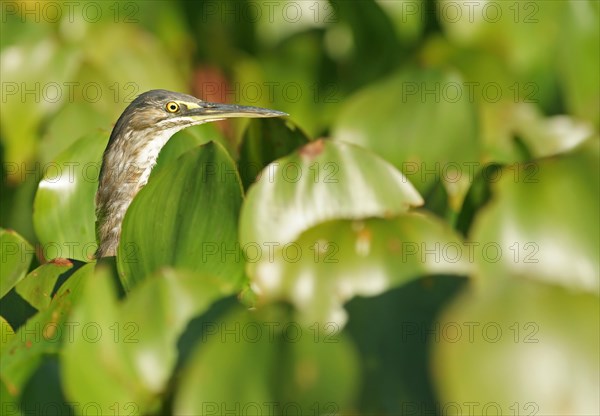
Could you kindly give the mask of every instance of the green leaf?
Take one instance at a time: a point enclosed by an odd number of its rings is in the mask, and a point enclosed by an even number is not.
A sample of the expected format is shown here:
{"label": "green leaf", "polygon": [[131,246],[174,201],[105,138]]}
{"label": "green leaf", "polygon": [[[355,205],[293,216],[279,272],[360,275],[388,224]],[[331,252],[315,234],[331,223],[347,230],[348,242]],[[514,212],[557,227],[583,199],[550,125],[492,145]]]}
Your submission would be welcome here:
{"label": "green leaf", "polygon": [[0,245],[1,249],[0,256],[2,257],[0,260],[0,298],[4,297],[16,284],[24,278],[33,258],[33,248],[28,242],[15,232],[11,230],[0,229]]}
{"label": "green leaf", "polygon": [[597,129],[600,124],[600,81],[597,75],[600,71],[600,64],[596,58],[600,47],[600,29],[598,22],[600,11],[595,2],[569,2],[565,19],[564,28],[560,37],[558,70],[559,74],[559,79],[563,88],[566,104],[570,113],[577,117],[591,121]]}
{"label": "green leaf", "polygon": [[555,54],[556,44],[561,38],[561,26],[556,24],[567,11],[568,2],[549,2],[541,0],[533,0],[525,3],[497,2],[490,6],[486,3],[476,3],[454,2],[450,0],[439,0],[437,12],[445,34],[454,44],[475,49],[483,49],[489,56],[498,55],[513,72],[521,73],[528,72],[541,65],[550,63]]}
{"label": "green leaf", "polygon": [[[184,91],[186,75],[183,69],[186,66],[184,62],[177,62],[164,58],[170,55],[165,49],[162,42],[150,33],[145,31],[141,31],[137,25],[127,24],[116,25],[108,21],[90,25],[89,33],[85,40],[86,61],[109,81],[110,89],[106,90],[109,95],[117,89],[127,94],[132,93],[131,99],[143,92],[155,88],[162,88],[174,91]],[[139,9],[130,9],[135,11]]]}
{"label": "green leaf", "polygon": [[256,119],[251,121],[242,138],[238,163],[238,168],[244,188],[245,190],[255,181],[257,176],[263,168],[276,159],[285,156],[299,147],[308,143],[309,139],[299,128],[288,121],[275,118],[271,119]]}
{"label": "green leaf", "polygon": [[177,341],[191,318],[204,312],[215,300],[234,293],[235,285],[206,275],[170,269],[162,269],[130,293],[123,305],[119,314],[124,325],[135,326],[135,339],[140,341],[127,344],[127,354],[144,388],[149,391],[157,394],[164,390],[177,360]]}
{"label": "green leaf", "polygon": [[597,393],[600,389],[599,365],[600,313],[598,297],[588,293],[574,293],[568,289],[527,279],[504,279],[495,281],[482,292],[473,292],[460,298],[444,315],[439,322],[432,366],[440,395],[440,407],[454,403],[473,403],[472,414],[491,414],[590,415],[600,413]]}
{"label": "green leaf", "polygon": [[187,152],[156,175],[135,197],[124,218],[120,244],[118,249],[117,262],[121,280],[127,291],[149,274],[164,266],[172,266],[211,275],[230,283],[240,284],[243,272],[243,263],[237,237],[237,221],[242,200],[242,189],[235,165],[227,153],[220,145],[211,142]]}
{"label": "green leaf", "polygon": [[31,375],[36,369],[40,363],[43,355],[57,353],[65,340],[70,341],[74,333],[81,329],[77,327],[79,321],[67,320],[74,302],[78,302],[80,282],[90,277],[93,270],[94,264],[89,264],[84,266],[72,275],[60,288],[48,307],[35,315],[19,328],[15,335],[6,345],[0,361],[0,377],[13,397],[21,394],[23,388]]}
{"label": "green leaf", "polygon": [[463,79],[459,74],[432,69],[411,68],[403,70],[388,78],[363,89],[348,99],[333,128],[332,138],[357,144],[372,150],[401,170],[420,192],[424,193],[440,179],[446,177],[449,169],[468,170],[472,164],[478,164],[479,149],[475,108],[468,95],[462,93]]}
{"label": "green leaf", "polygon": [[[0,56],[3,87],[2,110],[0,114],[2,143],[5,149],[4,161],[16,164],[21,169],[25,169],[25,162],[31,162],[36,153],[39,129],[44,118],[59,108],[69,97],[63,90],[65,82],[69,80],[79,64],[79,53],[73,48],[59,43],[56,36],[47,36],[35,41],[22,41],[3,49]],[[19,170],[16,175],[7,177],[9,182],[17,182],[26,175]]]}
{"label": "green leaf", "polygon": [[[79,97],[79,99],[75,98],[60,109],[60,111],[50,119],[45,129],[39,145],[40,148],[39,153],[40,162],[43,166],[47,166],[51,163],[78,140],[94,131],[103,130],[110,126],[115,122],[116,118],[107,111],[102,111],[83,97]],[[81,85],[96,85],[91,83]]]}
{"label": "green leaf", "polygon": [[158,157],[156,165],[152,170],[150,177],[153,177],[165,167],[189,150],[210,141],[216,141],[224,146],[225,140],[217,129],[214,123],[207,123],[187,128],[178,132],[172,136],[161,150]]}
{"label": "green leaf", "polygon": [[350,144],[325,140],[316,140],[293,153],[270,164],[262,171],[260,179],[249,190],[240,218],[240,241],[243,246],[258,245],[260,250],[267,250],[269,244],[286,244],[292,241],[305,230],[319,223],[338,218],[357,219],[372,216],[389,216],[407,211],[409,207],[422,204],[421,197],[404,176],[388,163],[364,149]]}
{"label": "green leaf", "polygon": [[598,194],[600,183],[597,173],[600,154],[597,140],[590,140],[571,153],[522,165],[510,165],[499,171],[493,189],[493,200],[475,218],[470,238],[479,272],[486,280],[504,279],[508,276],[521,276],[599,293],[600,289],[600,221],[597,214],[600,210]]}
{"label": "green leaf", "polygon": [[90,261],[96,249],[95,224],[95,196],[102,155],[110,135],[106,132],[96,132],[84,137],[76,142],[51,163],[46,166],[44,176],[40,183],[34,202],[34,226],[42,247],[42,253],[46,259],[61,258],[69,258],[85,261]]}
{"label": "green leaf", "polygon": [[210,277],[171,269],[163,269],[139,284],[122,303],[118,303],[107,272],[102,270],[90,278],[83,292],[83,299],[73,313],[73,320],[84,328],[93,326],[92,338],[83,331],[76,332],[75,337],[63,351],[63,364],[65,387],[68,397],[78,403],[95,402],[108,415],[115,403],[141,414],[156,411],[160,397],[165,391],[177,358],[177,341],[191,318],[207,310],[213,301],[232,292],[232,286]]}
{"label": "green leaf", "polygon": [[66,259],[62,259],[58,258],[49,263],[42,265],[31,272],[15,288],[16,292],[32,306],[40,311],[48,308],[52,300],[51,296],[57,281],[61,275],[69,270],[73,267],[73,263]]}
{"label": "green leaf", "polygon": [[579,121],[564,115],[556,116],[545,118],[538,112],[534,106],[520,105],[513,115],[515,134],[526,144],[528,149],[533,156],[537,158],[545,157],[567,152],[575,148],[586,140],[594,136],[594,130],[591,123]]}
{"label": "green leaf", "polygon": [[253,289],[259,296],[259,301],[268,302],[278,299],[288,300],[300,311],[300,321],[307,323],[318,321],[334,322],[342,327],[346,321],[346,314],[342,307],[343,303],[355,296],[375,296],[391,288],[428,274],[449,274],[466,275],[470,270],[468,252],[461,240],[448,226],[431,216],[418,213],[409,213],[390,219],[373,218],[359,221],[339,220],[320,224],[304,232],[292,243],[274,247],[273,254],[258,251],[254,245],[247,245],[246,256],[248,261],[247,272],[251,279]]}
{"label": "green leaf", "polygon": [[311,327],[304,327],[288,319],[282,309],[274,306],[254,312],[236,309],[228,314],[221,322],[206,322],[202,340],[182,375],[174,404],[174,414],[222,414],[228,410],[236,414],[314,414],[343,412],[349,410],[354,399],[357,385],[358,369],[355,350],[339,330],[324,323],[316,323]]}
{"label": "green leaf", "polygon": [[114,292],[110,280],[111,276],[105,268],[99,268],[94,272],[94,265],[90,264],[90,271],[81,290],[80,302],[72,312],[70,319],[76,325],[74,333],[64,347],[62,353],[61,367],[63,375],[63,386],[67,397],[72,401],[78,403],[93,403],[100,408],[99,414],[106,414],[110,413],[107,403],[117,403],[120,411],[126,410],[120,406],[127,406],[139,414],[139,404],[140,388],[136,385],[132,362],[126,359],[124,350],[121,344],[125,342],[137,342],[136,338],[130,339],[126,336],[132,332],[121,333],[132,329],[121,324]]}
{"label": "green leaf", "polygon": [[377,2],[386,14],[393,24],[399,41],[404,45],[408,44],[413,45],[421,38],[426,26],[426,17],[431,18],[434,16],[425,16],[427,4],[422,2],[418,3],[408,0],[400,0],[391,2],[387,1]]}

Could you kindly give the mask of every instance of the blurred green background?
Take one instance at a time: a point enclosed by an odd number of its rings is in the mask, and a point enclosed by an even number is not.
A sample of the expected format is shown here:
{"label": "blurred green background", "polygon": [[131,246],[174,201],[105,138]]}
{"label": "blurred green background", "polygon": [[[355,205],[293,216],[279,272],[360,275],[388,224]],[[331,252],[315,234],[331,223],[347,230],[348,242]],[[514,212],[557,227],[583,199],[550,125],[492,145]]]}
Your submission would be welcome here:
{"label": "blurred green background", "polygon": [[[599,129],[600,125],[600,2],[579,0],[535,1],[391,0],[254,2],[240,1],[0,2],[0,150],[2,157],[0,260],[1,414],[37,414],[463,414],[600,415]],[[286,120],[218,122],[181,131],[165,146],[147,187],[139,194],[125,219],[122,242],[117,259],[95,267],[94,199],[101,156],[115,120],[136,95],[156,87],[189,93],[205,100],[267,107],[290,113]],[[211,164],[221,169],[208,186],[198,179],[198,169]],[[275,248],[255,261],[254,249]]]}

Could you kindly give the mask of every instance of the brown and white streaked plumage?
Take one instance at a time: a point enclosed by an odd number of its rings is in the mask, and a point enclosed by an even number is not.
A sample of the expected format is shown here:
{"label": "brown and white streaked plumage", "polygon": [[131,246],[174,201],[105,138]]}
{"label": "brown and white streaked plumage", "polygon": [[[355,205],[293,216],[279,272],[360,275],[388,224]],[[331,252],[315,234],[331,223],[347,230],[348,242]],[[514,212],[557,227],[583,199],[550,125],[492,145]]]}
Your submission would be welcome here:
{"label": "brown and white streaked plumage", "polygon": [[132,101],[119,118],[112,132],[103,157],[99,180],[99,186],[96,196],[97,237],[99,245],[96,254],[97,258],[115,256],[120,238],[122,222],[126,211],[135,196],[147,182],[161,149],[174,133],[187,127],[226,118],[241,117],[275,117],[288,115],[286,113],[262,108],[206,102],[189,95],[165,90],[151,90],[140,95]]}

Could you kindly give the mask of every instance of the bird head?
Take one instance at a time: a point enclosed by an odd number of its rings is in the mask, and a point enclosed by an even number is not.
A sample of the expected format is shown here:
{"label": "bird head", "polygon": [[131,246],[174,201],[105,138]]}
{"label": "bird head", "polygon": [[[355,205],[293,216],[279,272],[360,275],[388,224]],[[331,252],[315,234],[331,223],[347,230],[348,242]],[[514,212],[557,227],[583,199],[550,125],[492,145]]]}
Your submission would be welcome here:
{"label": "bird head", "polygon": [[117,122],[111,136],[117,136],[123,129],[142,130],[150,129],[155,133],[162,131],[178,130],[195,125],[230,118],[244,117],[249,118],[286,116],[287,114],[279,111],[256,107],[209,102],[201,100],[190,95],[164,90],[151,90],[140,95],[129,104]]}

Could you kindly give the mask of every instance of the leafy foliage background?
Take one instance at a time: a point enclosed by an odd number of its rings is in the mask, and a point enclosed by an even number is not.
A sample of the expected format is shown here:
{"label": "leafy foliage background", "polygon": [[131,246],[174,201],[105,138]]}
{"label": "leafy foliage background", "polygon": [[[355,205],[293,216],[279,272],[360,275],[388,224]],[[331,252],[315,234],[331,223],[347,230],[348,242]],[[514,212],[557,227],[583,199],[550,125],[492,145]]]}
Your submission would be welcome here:
{"label": "leafy foliage background", "polygon": [[[2,188],[0,215],[0,389],[2,414],[326,414],[600,414],[599,198],[598,131],[600,122],[599,3],[595,1],[279,1],[265,3],[240,1],[3,2],[0,45]],[[262,106],[289,112],[289,119],[213,123],[178,132],[162,151],[148,184],[136,197],[125,218],[118,257],[95,263],[94,202],[100,160],[114,121],[136,94],[156,87],[188,92],[207,100]]]}

